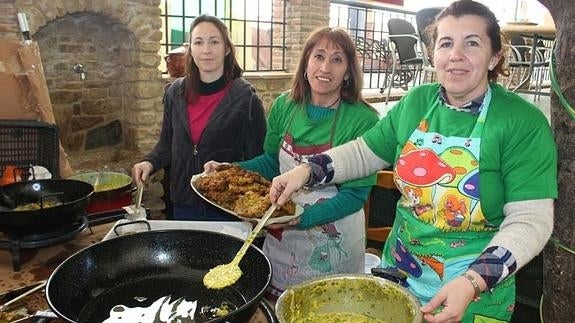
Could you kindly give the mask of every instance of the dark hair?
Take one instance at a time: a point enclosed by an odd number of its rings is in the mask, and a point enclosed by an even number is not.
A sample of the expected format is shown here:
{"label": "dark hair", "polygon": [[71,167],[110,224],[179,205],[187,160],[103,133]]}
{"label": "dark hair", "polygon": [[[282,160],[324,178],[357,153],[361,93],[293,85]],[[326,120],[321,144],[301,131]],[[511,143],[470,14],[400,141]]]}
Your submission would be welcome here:
{"label": "dark hair", "polygon": [[332,42],[340,47],[343,51],[349,64],[346,73],[350,77],[345,80],[340,93],[342,100],[350,103],[354,103],[363,100],[361,92],[362,88],[362,72],[357,58],[356,49],[354,42],[346,31],[340,28],[325,27],[321,27],[314,30],[308,37],[304,45],[295,75],[292,82],[290,97],[296,102],[301,103],[310,98],[311,88],[309,83],[304,76],[309,58],[314,47],[323,39]]}
{"label": "dark hair", "polygon": [[491,43],[491,48],[493,53],[500,53],[500,58],[496,66],[490,71],[488,71],[488,80],[492,82],[496,81],[499,75],[509,76],[509,72],[505,64],[505,56],[502,50],[502,39],[500,27],[494,14],[488,7],[478,2],[470,0],[460,0],[452,3],[437,15],[434,22],[430,27],[430,33],[432,36],[433,43],[435,43],[437,39],[437,26],[439,21],[443,18],[450,16],[458,18],[465,15],[473,15],[483,18],[487,25],[486,31]]}
{"label": "dark hair", "polygon": [[207,22],[213,24],[219,31],[223,38],[226,49],[228,52],[224,59],[224,83],[226,84],[233,80],[242,76],[243,71],[238,62],[235,55],[235,47],[230,37],[227,26],[217,17],[203,14],[195,18],[190,27],[190,45],[186,54],[187,55],[186,78],[185,94],[188,100],[193,102],[197,97],[199,91],[200,77],[200,73],[196,64],[191,54],[192,40],[192,32],[196,26],[203,22]]}

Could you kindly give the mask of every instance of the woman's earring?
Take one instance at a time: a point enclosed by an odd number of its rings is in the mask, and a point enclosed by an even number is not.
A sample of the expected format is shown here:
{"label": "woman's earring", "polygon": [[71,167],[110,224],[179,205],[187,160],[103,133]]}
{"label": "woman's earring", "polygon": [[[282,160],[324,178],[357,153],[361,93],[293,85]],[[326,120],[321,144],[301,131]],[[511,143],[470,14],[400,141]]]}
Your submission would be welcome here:
{"label": "woman's earring", "polygon": [[491,65],[489,65],[488,68],[489,71],[492,71],[493,70],[493,66]]}
{"label": "woman's earring", "polygon": [[308,79],[307,71],[306,73],[305,71],[303,76],[305,80],[309,80]]}

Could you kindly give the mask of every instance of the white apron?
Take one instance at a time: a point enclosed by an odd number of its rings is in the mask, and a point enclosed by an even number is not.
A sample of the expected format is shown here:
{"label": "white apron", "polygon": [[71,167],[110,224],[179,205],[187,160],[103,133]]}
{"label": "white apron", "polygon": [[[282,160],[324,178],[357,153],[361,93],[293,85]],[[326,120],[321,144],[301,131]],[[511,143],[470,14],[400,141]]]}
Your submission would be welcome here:
{"label": "white apron", "polygon": [[[364,269],[365,237],[365,222],[363,208],[356,212],[334,222],[318,226],[305,230],[293,228],[278,230],[268,230],[263,248],[264,252],[272,264],[273,274],[269,291],[272,295],[277,297],[288,287],[316,277],[339,273],[363,273]],[[279,159],[280,173],[284,173],[297,166],[303,157],[321,153],[331,148],[335,129],[336,114],[331,130],[329,141],[325,144],[305,147],[294,145],[294,140],[290,133],[291,121],[279,151]],[[303,207],[315,204],[319,201],[335,196],[339,189],[334,185],[326,185],[313,190],[302,190],[292,196],[293,201]]]}

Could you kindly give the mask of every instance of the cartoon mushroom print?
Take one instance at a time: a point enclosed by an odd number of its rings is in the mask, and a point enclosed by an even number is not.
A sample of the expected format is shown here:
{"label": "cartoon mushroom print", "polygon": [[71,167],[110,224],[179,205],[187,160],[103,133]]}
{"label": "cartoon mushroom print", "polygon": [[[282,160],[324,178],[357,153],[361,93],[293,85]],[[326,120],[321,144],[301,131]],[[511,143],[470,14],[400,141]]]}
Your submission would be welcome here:
{"label": "cartoon mushroom print", "polygon": [[412,276],[417,278],[422,276],[422,269],[420,265],[417,261],[415,257],[411,255],[411,254],[408,250],[403,244],[400,239],[397,239],[395,249],[392,249],[392,254],[395,259],[395,265],[400,269]]}
{"label": "cartoon mushroom print", "polygon": [[458,189],[460,191],[469,197],[478,200],[479,198],[479,169],[475,169],[475,170],[469,173],[464,177],[460,181]]}
{"label": "cartoon mushroom print", "polygon": [[455,178],[455,171],[448,165],[432,150],[424,147],[423,149],[413,150],[399,157],[396,168],[396,172],[399,178],[410,185],[421,186],[430,186],[441,182],[444,183],[449,183]]}
{"label": "cartoon mushroom print", "polygon": [[442,183],[442,185],[450,187],[457,188],[460,184],[464,176],[469,172],[478,167],[478,162],[472,152],[465,148],[461,147],[452,147],[447,149],[440,154],[439,155],[442,160],[452,167],[455,173],[455,179],[448,184]]}

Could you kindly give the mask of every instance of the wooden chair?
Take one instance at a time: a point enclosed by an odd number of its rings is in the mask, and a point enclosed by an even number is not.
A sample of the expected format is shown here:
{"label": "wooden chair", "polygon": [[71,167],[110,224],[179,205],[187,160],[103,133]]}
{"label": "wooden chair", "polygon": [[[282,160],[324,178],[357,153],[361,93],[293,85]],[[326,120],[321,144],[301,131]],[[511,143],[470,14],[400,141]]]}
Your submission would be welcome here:
{"label": "wooden chair", "polygon": [[388,220],[383,226],[370,226],[370,216],[375,216],[373,208],[375,203],[374,198],[376,194],[375,190],[378,188],[382,189],[380,193],[385,195],[386,204],[383,210],[377,209],[378,213],[380,211],[388,213],[386,217],[393,219],[395,215],[395,210],[397,202],[401,194],[397,188],[393,179],[393,171],[389,170],[382,170],[377,173],[377,181],[364,206],[364,211],[366,219],[366,236],[368,241],[385,242],[391,230],[392,222]]}

